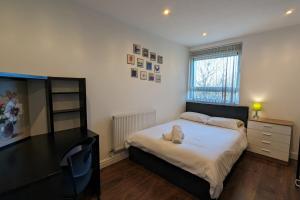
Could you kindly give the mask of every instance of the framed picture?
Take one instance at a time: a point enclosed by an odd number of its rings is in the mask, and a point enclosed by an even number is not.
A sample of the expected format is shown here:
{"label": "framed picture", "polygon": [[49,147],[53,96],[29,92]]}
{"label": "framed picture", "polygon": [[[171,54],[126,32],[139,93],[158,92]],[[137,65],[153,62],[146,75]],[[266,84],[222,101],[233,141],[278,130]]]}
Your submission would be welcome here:
{"label": "framed picture", "polygon": [[154,65],[154,72],[156,73],[160,73],[160,66],[158,65]]}
{"label": "framed picture", "polygon": [[159,55],[157,57],[157,61],[159,64],[163,64],[163,57]]}
{"label": "framed picture", "polygon": [[140,79],[143,80],[147,80],[147,72],[145,71],[140,71]]}
{"label": "framed picture", "polygon": [[142,52],[143,57],[147,57],[148,59],[149,55],[149,50],[145,48],[144,49],[143,47]]}
{"label": "framed picture", "polygon": [[155,82],[157,83],[161,83],[161,75],[159,74],[155,74]]}
{"label": "framed picture", "polygon": [[144,66],[144,59],[138,58],[137,59],[137,67],[139,67],[143,68]]}
{"label": "framed picture", "polygon": [[152,71],[152,63],[150,62],[146,62],[146,69]]}
{"label": "framed picture", "polygon": [[148,73],[148,80],[150,81],[154,81],[154,73]]}
{"label": "framed picture", "polygon": [[141,54],[141,45],[135,44],[133,44],[133,53],[136,54]]}
{"label": "framed picture", "polygon": [[156,61],[156,53],[152,52],[150,52],[150,60],[152,61]]}
{"label": "framed picture", "polygon": [[129,64],[134,65],[135,63],[135,56],[130,54],[127,54],[127,64]]}
{"label": "framed picture", "polygon": [[138,78],[138,69],[134,68],[131,68],[131,77],[134,78]]}
{"label": "framed picture", "polygon": [[27,86],[26,81],[22,80],[4,79],[0,78],[0,147],[2,147],[25,138],[30,136],[29,113]]}

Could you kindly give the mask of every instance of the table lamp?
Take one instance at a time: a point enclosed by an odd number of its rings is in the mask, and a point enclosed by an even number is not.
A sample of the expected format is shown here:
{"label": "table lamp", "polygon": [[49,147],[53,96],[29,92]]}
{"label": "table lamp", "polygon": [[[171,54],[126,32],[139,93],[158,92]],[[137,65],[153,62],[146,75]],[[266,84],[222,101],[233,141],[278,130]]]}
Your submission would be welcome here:
{"label": "table lamp", "polygon": [[259,113],[257,112],[262,110],[262,104],[259,102],[253,102],[252,106],[252,110],[255,111],[255,115],[253,117],[254,119],[258,119],[259,118],[258,114]]}

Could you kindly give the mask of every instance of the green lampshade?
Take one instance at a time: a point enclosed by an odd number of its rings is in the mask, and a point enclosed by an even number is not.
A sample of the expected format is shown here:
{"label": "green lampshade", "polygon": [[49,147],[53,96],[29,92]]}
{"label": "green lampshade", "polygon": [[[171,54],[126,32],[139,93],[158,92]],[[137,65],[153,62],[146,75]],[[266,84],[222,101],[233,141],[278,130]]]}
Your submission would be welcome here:
{"label": "green lampshade", "polygon": [[252,105],[252,109],[255,111],[261,111],[262,109],[262,104],[259,102],[254,102]]}

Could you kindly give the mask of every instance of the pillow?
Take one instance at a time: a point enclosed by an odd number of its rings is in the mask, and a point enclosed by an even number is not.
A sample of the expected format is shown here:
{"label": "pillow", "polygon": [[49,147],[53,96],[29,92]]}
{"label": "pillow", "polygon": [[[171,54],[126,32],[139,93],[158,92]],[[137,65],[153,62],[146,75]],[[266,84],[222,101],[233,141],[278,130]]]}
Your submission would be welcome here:
{"label": "pillow", "polygon": [[185,112],[181,114],[180,117],[182,119],[184,119],[197,122],[206,124],[208,120],[211,117],[209,116],[204,114],[193,112]]}
{"label": "pillow", "polygon": [[243,121],[235,119],[228,118],[216,117],[211,117],[210,119],[209,117],[207,124],[221,127],[231,129],[236,130],[243,126],[244,126],[244,125]]}
{"label": "pillow", "polygon": [[244,122],[240,120],[236,119],[235,119],[237,123],[238,128],[243,127],[244,127]]}

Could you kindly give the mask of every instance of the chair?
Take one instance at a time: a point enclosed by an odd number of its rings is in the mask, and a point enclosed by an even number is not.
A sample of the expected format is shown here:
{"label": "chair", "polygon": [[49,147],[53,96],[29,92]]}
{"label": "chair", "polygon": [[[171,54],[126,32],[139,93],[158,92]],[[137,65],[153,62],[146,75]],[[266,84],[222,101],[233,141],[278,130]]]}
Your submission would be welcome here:
{"label": "chair", "polygon": [[[61,162],[61,166],[63,167],[64,181],[64,199],[68,199],[77,200],[79,197],[85,190],[91,179],[92,173],[93,172],[92,167],[92,146],[96,140],[93,138],[87,138],[87,139],[73,148],[66,154]],[[97,199],[99,200],[98,194]]]}

